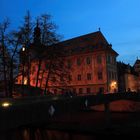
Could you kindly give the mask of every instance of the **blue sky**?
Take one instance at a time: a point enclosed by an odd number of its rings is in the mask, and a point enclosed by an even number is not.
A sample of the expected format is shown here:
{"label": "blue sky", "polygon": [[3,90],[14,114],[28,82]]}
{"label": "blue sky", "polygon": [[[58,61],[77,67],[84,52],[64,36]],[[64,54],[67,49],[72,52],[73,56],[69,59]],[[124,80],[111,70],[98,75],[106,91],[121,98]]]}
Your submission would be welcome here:
{"label": "blue sky", "polygon": [[140,58],[140,15],[139,17],[140,9],[140,0],[0,0],[1,4],[0,5],[0,21],[6,17],[9,17],[11,20],[12,28],[15,28],[22,23],[24,15],[26,14],[27,10],[30,10],[32,17],[36,17],[43,13],[47,13],[52,15],[52,20],[57,24],[59,28],[57,32],[62,35],[64,40],[89,33],[97,31],[100,26],[102,32],[105,36],[109,43],[112,43],[113,47],[119,54],[118,60],[125,61],[123,62],[133,64],[137,56]]}

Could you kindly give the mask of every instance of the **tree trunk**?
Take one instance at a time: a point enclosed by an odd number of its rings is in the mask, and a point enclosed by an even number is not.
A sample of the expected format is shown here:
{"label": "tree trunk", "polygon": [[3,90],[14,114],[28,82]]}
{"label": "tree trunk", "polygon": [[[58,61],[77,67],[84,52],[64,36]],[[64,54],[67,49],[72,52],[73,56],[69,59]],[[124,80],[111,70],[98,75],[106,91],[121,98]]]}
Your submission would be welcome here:
{"label": "tree trunk", "polygon": [[38,69],[37,74],[36,85],[36,89],[38,86],[38,82],[40,73],[42,60],[40,58],[39,60]]}
{"label": "tree trunk", "polygon": [[48,86],[49,78],[51,73],[51,69],[53,61],[51,59],[48,71],[48,74],[46,80],[44,92],[44,95],[46,95],[46,93]]}
{"label": "tree trunk", "polygon": [[9,97],[12,97],[13,93],[13,86],[14,82],[13,77],[13,61],[11,59],[10,68],[10,75],[9,88]]}
{"label": "tree trunk", "polygon": [[23,62],[22,67],[22,92],[21,90],[22,97],[24,94],[24,79],[25,75],[24,70],[25,64]]}
{"label": "tree trunk", "polygon": [[6,60],[5,53],[4,40],[4,35],[2,35],[2,46],[3,54],[2,52],[3,57],[2,55],[3,59],[3,67],[4,81],[4,86],[5,96],[7,97],[8,96],[7,87],[7,82],[6,69],[6,63],[5,58]]}
{"label": "tree trunk", "polygon": [[27,85],[30,86],[30,70],[31,66],[30,61],[30,57],[28,53],[28,71],[27,75],[28,77],[27,81]]}
{"label": "tree trunk", "polygon": [[45,71],[43,70],[41,78],[40,87],[41,88],[42,87],[42,83],[44,76]]}

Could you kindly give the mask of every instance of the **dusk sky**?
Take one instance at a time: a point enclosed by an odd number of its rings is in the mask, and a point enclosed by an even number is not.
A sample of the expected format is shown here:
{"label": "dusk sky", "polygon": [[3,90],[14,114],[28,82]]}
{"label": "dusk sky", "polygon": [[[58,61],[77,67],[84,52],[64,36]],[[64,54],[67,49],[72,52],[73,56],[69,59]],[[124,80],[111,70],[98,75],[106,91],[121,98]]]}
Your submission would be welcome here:
{"label": "dusk sky", "polygon": [[118,60],[124,61],[126,63],[134,64],[134,62],[138,56],[140,59],[140,0],[0,0],[1,4],[0,5],[0,21],[2,21],[5,17],[9,17],[11,20],[11,24],[12,28],[18,27],[22,22],[24,16],[28,10],[30,11],[32,16],[36,17],[44,13],[52,14],[52,19],[56,25],[57,24],[59,28],[57,32],[64,37],[63,40],[69,39],[75,37],[93,32],[97,31],[100,26],[102,32],[108,41],[110,43],[113,45],[113,49],[117,51],[119,54]]}

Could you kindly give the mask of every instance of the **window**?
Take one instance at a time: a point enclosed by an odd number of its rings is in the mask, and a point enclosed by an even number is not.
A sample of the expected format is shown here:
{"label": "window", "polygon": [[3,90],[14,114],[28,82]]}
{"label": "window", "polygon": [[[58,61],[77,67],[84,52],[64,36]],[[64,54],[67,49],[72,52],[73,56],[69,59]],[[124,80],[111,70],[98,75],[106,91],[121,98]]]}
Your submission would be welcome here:
{"label": "window", "polygon": [[49,69],[49,63],[46,63],[46,69]]}
{"label": "window", "polygon": [[73,93],[76,93],[76,88],[73,88]]}
{"label": "window", "polygon": [[81,76],[82,75],[78,74],[77,79],[79,81],[81,81]]}
{"label": "window", "polygon": [[87,73],[87,80],[91,80],[91,73]]}
{"label": "window", "polygon": [[91,59],[92,58],[88,57],[86,59],[86,64],[91,64]]}
{"label": "window", "polygon": [[52,82],[56,82],[56,77],[52,77]]}
{"label": "window", "polygon": [[83,89],[81,88],[79,88],[79,94],[82,94],[83,93]]}
{"label": "window", "polygon": [[111,79],[111,73],[112,72],[108,71],[108,78]]}
{"label": "window", "polygon": [[69,75],[68,78],[69,81],[72,81],[72,75]]}
{"label": "window", "polygon": [[107,57],[107,62],[110,63],[111,61],[111,56],[109,54]]}
{"label": "window", "polygon": [[77,65],[80,66],[81,64],[81,59],[79,58],[77,58]]}
{"label": "window", "polygon": [[100,64],[102,63],[102,59],[101,55],[98,55],[97,58],[97,63]]}
{"label": "window", "polygon": [[112,57],[113,64],[115,65],[116,63],[116,58],[114,57]]}
{"label": "window", "polygon": [[68,69],[70,69],[72,65],[71,60],[69,60],[68,59],[67,64]]}
{"label": "window", "polygon": [[117,73],[115,71],[115,80],[117,80]]}
{"label": "window", "polygon": [[104,87],[100,87],[99,90],[100,91],[97,93],[102,94],[104,93]]}
{"label": "window", "polygon": [[112,70],[112,79],[114,79],[114,72]]}
{"label": "window", "polygon": [[91,89],[89,88],[87,88],[87,94],[90,93],[91,93]]}
{"label": "window", "polygon": [[98,72],[98,80],[102,80],[103,79],[102,72]]}

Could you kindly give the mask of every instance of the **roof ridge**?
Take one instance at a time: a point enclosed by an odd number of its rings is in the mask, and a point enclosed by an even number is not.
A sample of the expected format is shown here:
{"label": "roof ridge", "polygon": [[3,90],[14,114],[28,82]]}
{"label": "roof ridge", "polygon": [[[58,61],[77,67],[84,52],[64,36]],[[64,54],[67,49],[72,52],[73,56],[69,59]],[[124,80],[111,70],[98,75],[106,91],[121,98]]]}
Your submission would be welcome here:
{"label": "roof ridge", "polygon": [[79,35],[79,36],[68,39],[62,41],[59,43],[63,43],[74,40],[81,38],[83,38],[90,35],[100,33],[102,34],[101,31],[95,31],[97,32],[86,33],[88,34]]}

